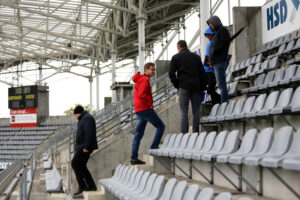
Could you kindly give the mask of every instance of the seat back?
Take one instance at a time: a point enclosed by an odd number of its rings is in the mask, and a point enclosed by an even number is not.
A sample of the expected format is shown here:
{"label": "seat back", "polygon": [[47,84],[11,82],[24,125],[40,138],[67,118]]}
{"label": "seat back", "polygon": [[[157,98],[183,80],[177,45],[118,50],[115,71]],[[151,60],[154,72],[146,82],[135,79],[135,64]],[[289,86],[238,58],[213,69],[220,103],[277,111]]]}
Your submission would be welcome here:
{"label": "seat back", "polygon": [[211,132],[206,136],[202,149],[201,147],[201,152],[208,152],[212,147],[214,143],[216,136],[217,133],[214,131],[212,132]]}
{"label": "seat back", "polygon": [[267,153],[266,156],[267,154],[272,155],[282,155],[287,152],[291,144],[293,136],[293,128],[290,126],[286,126],[281,128],[275,133],[275,134],[273,142],[270,149]]}
{"label": "seat back", "polygon": [[276,105],[276,108],[282,108],[288,105],[289,105],[290,102],[292,97],[293,92],[293,88],[288,88],[283,91],[281,93],[279,97],[278,101]]}
{"label": "seat back", "polygon": [[238,151],[238,153],[243,154],[249,153],[253,148],[257,138],[258,134],[258,133],[257,129],[251,129],[247,131],[243,137],[242,142]]}
{"label": "seat back", "polygon": [[143,175],[144,171],[142,170],[138,171],[138,172],[134,180],[134,184],[133,184],[132,188],[137,189],[139,187],[141,179]]}
{"label": "seat back", "polygon": [[270,93],[268,97],[262,110],[266,110],[265,111],[270,109],[274,108],[274,107],[276,104],[278,99],[279,93],[279,91],[274,91]]}
{"label": "seat back", "polygon": [[252,71],[254,73],[258,71],[258,69],[259,71],[261,67],[261,63],[259,62],[257,63],[256,63]]}
{"label": "seat back", "polygon": [[158,176],[155,181],[152,189],[149,196],[150,196],[154,199],[158,199],[158,197],[160,197],[162,193],[163,190],[164,180],[165,177],[163,176]]}
{"label": "seat back", "polygon": [[207,133],[205,132],[201,132],[198,136],[194,146],[193,151],[200,151],[200,150],[203,146]]}
{"label": "seat back", "polygon": [[234,100],[230,101],[226,108],[224,115],[227,116],[232,114],[236,101],[237,100]]}
{"label": "seat back", "polygon": [[238,81],[234,81],[236,82],[231,83],[228,91],[228,95],[235,96],[237,94],[238,88]]}
{"label": "seat back", "polygon": [[226,83],[229,83],[231,81],[232,77],[232,73],[228,73],[226,76]]}
{"label": "seat back", "polygon": [[268,59],[264,61],[261,65],[261,69],[264,70],[268,68],[270,60],[269,61]]}
{"label": "seat back", "polygon": [[188,150],[192,150],[195,144],[196,140],[198,136],[198,133],[193,133],[189,138],[188,142],[185,149]]}
{"label": "seat back", "polygon": [[258,154],[260,155],[266,153],[268,151],[273,140],[274,135],[273,132],[273,128],[269,127],[264,129],[259,133],[254,147],[250,153],[248,154]]}
{"label": "seat back", "polygon": [[253,65],[250,65],[247,69],[245,73],[245,75],[249,75],[252,71],[253,69]]}
{"label": "seat back", "polygon": [[289,51],[292,50],[295,44],[295,40],[291,40],[288,44],[285,51]]}
{"label": "seat back", "polygon": [[257,56],[255,62],[257,63],[261,62],[262,58],[262,53],[258,55]]}
{"label": "seat back", "polygon": [[[297,70],[294,76],[297,77],[299,77],[300,75],[300,67],[298,65]],[[300,40],[300,39],[299,38],[299,40]]]}
{"label": "seat back", "polygon": [[263,73],[261,74],[257,77],[257,78],[255,82],[255,86],[259,86],[263,84],[265,79],[265,74]]}
{"label": "seat back", "polygon": [[143,194],[147,195],[148,196],[150,194],[153,187],[155,181],[157,177],[157,174],[155,173],[151,175],[148,179],[146,184],[145,189],[143,192]]}
{"label": "seat back", "polygon": [[237,114],[241,113],[242,110],[244,106],[245,100],[244,96],[243,98],[240,98],[237,102],[235,106],[232,114],[235,115],[233,114]]}
{"label": "seat back", "polygon": [[300,48],[300,38],[299,38],[296,43],[294,47],[295,48]]}
{"label": "seat back", "polygon": [[188,141],[191,135],[190,133],[185,133],[187,134],[184,134],[182,138],[178,149],[182,150],[186,148]]}
{"label": "seat back", "polygon": [[129,170],[128,170],[126,175],[123,181],[123,183],[125,183],[127,185],[129,181],[133,171],[134,171],[134,168],[130,167]]}
{"label": "seat back", "polygon": [[173,192],[171,199],[174,200],[182,200],[185,190],[186,192],[187,186],[187,182],[185,181],[180,181],[176,186]]}
{"label": "seat back", "polygon": [[220,105],[218,104],[216,104],[212,107],[209,117],[213,117],[216,116],[218,109]]}
{"label": "seat back", "polygon": [[274,78],[272,82],[277,82],[282,80],[284,76],[285,72],[285,69],[284,68],[280,68],[276,73]]}
{"label": "seat back", "polygon": [[264,81],[263,84],[268,84],[272,82],[274,78],[275,72],[273,71],[269,71],[266,76]]}
{"label": "seat back", "polygon": [[226,138],[224,145],[221,151],[219,152],[222,153],[231,153],[235,152],[238,148],[239,136],[239,130],[234,130],[230,132]]}
{"label": "seat back", "polygon": [[227,105],[229,103],[225,102],[221,104],[219,108],[216,116],[220,116],[224,115],[225,109],[226,111]]}
{"label": "seat back", "polygon": [[127,174],[131,167],[127,166],[126,165],[125,169],[124,169],[120,179],[121,182],[124,182],[125,179]]}
{"label": "seat back", "polygon": [[166,148],[168,145],[169,139],[170,141],[171,134],[167,134],[165,137],[162,145],[161,148]]}
{"label": "seat back", "polygon": [[227,192],[224,192],[220,193],[220,194],[216,196],[215,200],[231,200],[232,198],[232,197],[231,193]]}
{"label": "seat back", "polygon": [[214,200],[214,190],[211,188],[203,188],[205,189],[201,190],[196,200]]}
{"label": "seat back", "polygon": [[279,54],[283,53],[284,49],[285,51],[286,45],[287,44],[282,44],[279,48],[277,53]]}
{"label": "seat back", "polygon": [[247,98],[247,100],[246,100],[243,108],[242,113],[246,113],[251,111],[253,107],[255,100],[256,97],[254,96],[250,96],[252,97]]}
{"label": "seat back", "polygon": [[209,152],[218,152],[223,148],[225,140],[227,136],[227,131],[221,131],[221,132],[217,134],[215,141],[212,148]]}
{"label": "seat back", "polygon": [[178,134],[177,135],[175,141],[172,147],[172,149],[178,149],[183,136],[183,135],[184,134],[180,133]]}
{"label": "seat back", "polygon": [[273,58],[272,58],[269,63],[268,70],[272,70],[278,67],[279,63],[278,56],[277,56]]}
{"label": "seat back", "polygon": [[253,56],[250,61],[250,64],[254,64],[256,59],[256,56]]}
{"label": "seat back", "polygon": [[245,66],[249,66],[251,63],[251,59],[253,58],[248,58],[245,63]]}
{"label": "seat back", "polygon": [[137,174],[139,170],[136,168],[134,168],[132,172],[130,177],[129,178],[128,184],[126,185],[130,185],[130,186],[134,184],[134,181]]}
{"label": "seat back", "polygon": [[299,102],[300,96],[300,85],[295,91],[293,95],[293,97],[290,105],[294,106],[299,105],[300,105],[300,100]]}
{"label": "seat back", "polygon": [[168,144],[166,148],[168,149],[172,148],[172,147],[174,144],[175,140],[177,136],[177,134],[172,134],[169,140]]}
{"label": "seat back", "polygon": [[196,198],[200,190],[200,188],[198,184],[193,184],[189,186],[185,193],[183,197],[183,200],[196,200]]}
{"label": "seat back", "polygon": [[171,178],[173,179],[169,179],[165,186],[162,194],[160,198],[160,200],[171,200],[171,197],[173,193],[176,183],[176,178]]}
{"label": "seat back", "polygon": [[296,70],[297,65],[292,65],[290,66],[286,69],[286,70],[283,80],[286,80],[291,78],[294,77]]}
{"label": "seat back", "polygon": [[143,192],[145,188],[147,181],[150,175],[150,172],[145,172],[141,178],[138,188],[137,187],[136,191],[141,192]]}
{"label": "seat back", "polygon": [[298,130],[293,138],[293,140],[291,146],[286,155],[293,156],[299,156],[300,148],[300,129],[298,129]]}

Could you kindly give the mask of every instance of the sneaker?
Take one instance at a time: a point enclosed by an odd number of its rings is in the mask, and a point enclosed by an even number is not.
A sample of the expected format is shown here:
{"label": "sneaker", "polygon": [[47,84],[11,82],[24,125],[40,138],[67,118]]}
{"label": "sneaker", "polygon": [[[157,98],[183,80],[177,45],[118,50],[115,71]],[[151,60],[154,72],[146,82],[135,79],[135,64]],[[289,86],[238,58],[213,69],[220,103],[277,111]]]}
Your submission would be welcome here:
{"label": "sneaker", "polygon": [[135,161],[131,161],[131,165],[141,165],[145,164],[145,162],[138,159]]}

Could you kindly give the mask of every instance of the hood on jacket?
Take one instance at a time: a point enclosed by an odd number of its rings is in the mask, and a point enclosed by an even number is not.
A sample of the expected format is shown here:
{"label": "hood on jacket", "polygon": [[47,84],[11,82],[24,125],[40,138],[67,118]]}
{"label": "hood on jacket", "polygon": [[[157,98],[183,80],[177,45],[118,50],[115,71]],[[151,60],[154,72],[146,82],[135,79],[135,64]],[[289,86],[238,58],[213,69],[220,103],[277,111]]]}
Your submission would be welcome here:
{"label": "hood on jacket", "polygon": [[141,75],[140,72],[137,72],[133,77],[132,79],[134,83],[137,83],[141,78],[146,77],[150,78],[150,76],[146,75]]}
{"label": "hood on jacket", "polygon": [[214,35],[214,32],[210,29],[212,28],[208,27],[205,32],[204,35]]}
{"label": "hood on jacket", "polygon": [[216,29],[220,26],[222,26],[222,23],[219,17],[217,16],[213,16],[207,20],[207,24],[212,24]]}

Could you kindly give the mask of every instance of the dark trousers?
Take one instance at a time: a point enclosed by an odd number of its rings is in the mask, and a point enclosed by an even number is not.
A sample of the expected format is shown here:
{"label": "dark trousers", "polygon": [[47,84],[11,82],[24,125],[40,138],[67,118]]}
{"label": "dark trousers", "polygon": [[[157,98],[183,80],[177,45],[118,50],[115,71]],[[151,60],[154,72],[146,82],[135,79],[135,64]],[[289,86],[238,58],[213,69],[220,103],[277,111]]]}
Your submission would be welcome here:
{"label": "dark trousers", "polygon": [[153,149],[157,149],[158,147],[165,129],[165,125],[153,109],[147,109],[149,110],[141,111],[136,113],[136,121],[137,119],[136,126],[136,130],[134,138],[132,145],[132,153],[131,160],[135,162],[138,158],[138,154],[140,142],[144,134],[145,129],[147,122],[150,122],[153,126],[157,128],[152,144],[150,148]]}
{"label": "dark trousers", "polygon": [[181,113],[181,132],[184,133],[188,133],[189,125],[188,112],[189,106],[189,102],[191,99],[193,118],[193,132],[199,132],[200,111],[201,99],[201,93],[199,92],[195,92],[189,91],[185,89],[181,88],[179,88],[179,101]]}
{"label": "dark trousers", "polygon": [[96,188],[95,182],[94,181],[86,165],[87,165],[88,160],[92,152],[83,152],[83,150],[80,150],[76,152],[72,160],[72,162],[71,164],[76,176],[77,181],[79,186],[79,189],[85,190],[88,189],[92,189]]}
{"label": "dark trousers", "polygon": [[212,72],[208,72],[206,73],[207,77],[207,82],[208,86],[207,90],[208,94],[210,94],[212,102],[212,105],[219,104],[221,100],[220,94],[216,93],[216,81],[215,74]]}

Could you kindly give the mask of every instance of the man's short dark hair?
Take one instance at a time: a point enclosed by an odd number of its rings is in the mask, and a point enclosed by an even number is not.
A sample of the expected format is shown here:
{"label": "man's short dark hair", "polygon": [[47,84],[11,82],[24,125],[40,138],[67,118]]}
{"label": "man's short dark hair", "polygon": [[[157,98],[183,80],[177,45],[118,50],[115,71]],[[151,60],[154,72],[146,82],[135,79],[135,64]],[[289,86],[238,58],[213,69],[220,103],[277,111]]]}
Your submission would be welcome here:
{"label": "man's short dark hair", "polygon": [[147,69],[148,69],[152,66],[155,66],[155,64],[151,62],[149,62],[144,65],[144,70]]}
{"label": "man's short dark hair", "polygon": [[180,46],[182,48],[187,48],[187,44],[185,40],[180,40],[179,42],[178,40],[177,46]]}

